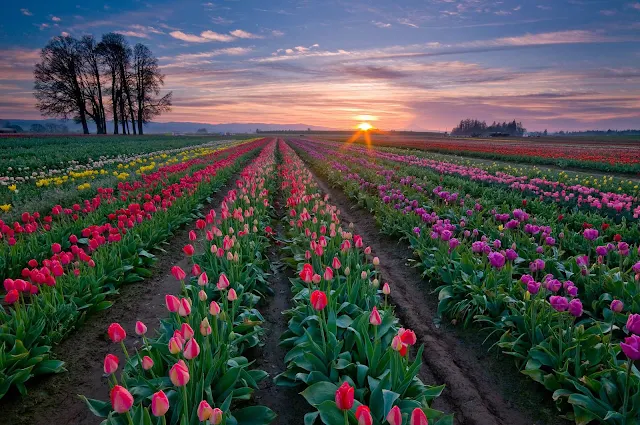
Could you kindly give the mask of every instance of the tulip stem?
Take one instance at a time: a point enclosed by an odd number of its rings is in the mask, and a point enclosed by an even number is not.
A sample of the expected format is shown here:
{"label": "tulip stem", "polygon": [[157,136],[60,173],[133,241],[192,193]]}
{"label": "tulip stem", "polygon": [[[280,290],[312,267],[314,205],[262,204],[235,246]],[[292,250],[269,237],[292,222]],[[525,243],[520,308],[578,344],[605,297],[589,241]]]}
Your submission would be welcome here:
{"label": "tulip stem", "polygon": [[183,418],[187,418],[187,422],[188,420],[188,405],[187,394],[186,385],[183,385],[183,403],[184,407]]}
{"label": "tulip stem", "polygon": [[129,425],[133,425],[132,417],[131,416],[129,411],[127,411],[125,412],[127,419],[127,420],[129,424]]}
{"label": "tulip stem", "polygon": [[349,425],[348,416],[348,410],[344,410],[344,415],[345,425]]}
{"label": "tulip stem", "polygon": [[127,350],[125,346],[123,341],[120,341],[121,346],[127,360],[131,359],[130,358]]}
{"label": "tulip stem", "polygon": [[323,347],[324,354],[326,355],[327,348],[326,347],[326,341],[324,329],[325,320],[324,317],[324,310],[322,310],[320,311],[321,319],[320,328],[322,337]]}
{"label": "tulip stem", "polygon": [[622,425],[626,425],[627,421],[627,413],[629,394],[629,383],[632,369],[633,365],[633,362],[630,358],[627,363],[627,370],[625,384],[625,390],[623,406],[623,412]]}

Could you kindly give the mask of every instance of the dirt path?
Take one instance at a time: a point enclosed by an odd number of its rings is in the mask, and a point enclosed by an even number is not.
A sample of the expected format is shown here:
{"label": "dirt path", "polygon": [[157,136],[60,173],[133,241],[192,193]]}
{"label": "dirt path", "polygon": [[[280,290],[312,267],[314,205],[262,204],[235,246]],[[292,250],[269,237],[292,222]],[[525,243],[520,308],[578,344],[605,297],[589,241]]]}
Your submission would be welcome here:
{"label": "dirt path", "polygon": [[[179,294],[182,285],[171,275],[170,270],[173,265],[178,265],[185,270],[190,270],[190,263],[182,252],[182,247],[189,242],[188,233],[192,226],[188,224],[178,230],[168,244],[164,246],[165,252],[159,254],[152,277],[141,282],[123,286],[112,307],[91,316],[85,324],[73,333],[53,350],[55,357],[65,361],[68,372],[49,376],[30,382],[28,395],[24,397],[7,396],[0,403],[0,425],[97,425],[102,420],[94,416],[79,398],[79,393],[93,399],[108,400],[108,384],[103,372],[103,360],[107,353],[119,354],[122,364],[123,358],[120,348],[109,340],[106,334],[108,324],[119,321],[127,332],[126,346],[129,352],[134,351],[143,342],[134,332],[135,321],[139,320],[145,323],[151,333],[157,326],[159,318],[165,317],[167,313],[164,299],[166,294]],[[236,173],[211,196],[211,201],[205,204],[201,210],[205,212],[219,206],[226,193],[234,184],[240,173]]]}
{"label": "dirt path", "polygon": [[519,374],[511,360],[501,355],[487,353],[487,347],[481,345],[482,339],[477,335],[460,337],[456,329],[440,328],[437,323],[437,296],[429,293],[428,283],[422,280],[419,272],[406,264],[408,258],[413,258],[413,254],[404,243],[383,236],[379,232],[371,214],[355,205],[341,190],[328,187],[325,181],[315,176],[322,190],[330,195],[331,202],[340,208],[343,220],[354,223],[356,233],[360,234],[371,247],[374,253],[381,258],[381,271],[383,279],[391,284],[391,298],[396,307],[396,312],[404,325],[416,332],[420,343],[425,345],[421,378],[428,384],[446,384],[446,389],[434,404],[434,408],[455,414],[455,424],[474,425],[558,425],[568,423],[559,418],[554,410],[548,393]]}
{"label": "dirt path", "polygon": [[[271,425],[291,425],[304,423],[304,415],[313,410],[299,393],[303,388],[289,388],[276,386],[272,379],[286,369],[284,359],[288,350],[279,345],[281,335],[287,330],[287,319],[282,313],[291,307],[292,292],[288,274],[286,269],[279,259],[280,249],[275,245],[270,248],[269,257],[272,273],[269,283],[275,295],[269,300],[266,306],[261,306],[260,309],[265,319],[266,337],[263,347],[256,356],[256,367],[269,372],[269,377],[262,382],[259,390],[256,394],[256,401],[270,408],[279,415]],[[282,235],[282,225],[274,226],[278,235]],[[275,202],[277,211],[281,213],[280,203]]]}

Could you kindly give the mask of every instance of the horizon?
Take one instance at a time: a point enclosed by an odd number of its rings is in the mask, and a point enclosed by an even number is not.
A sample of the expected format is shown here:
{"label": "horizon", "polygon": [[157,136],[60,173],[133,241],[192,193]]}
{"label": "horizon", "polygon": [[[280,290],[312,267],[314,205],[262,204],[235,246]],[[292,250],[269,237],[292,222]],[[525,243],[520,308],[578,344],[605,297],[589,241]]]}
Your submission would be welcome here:
{"label": "horizon", "polygon": [[450,131],[463,118],[477,118],[486,122],[520,120],[529,131],[576,131],[638,128],[640,124],[640,47],[640,1],[568,1],[406,0],[390,6],[387,2],[278,0],[269,2],[224,0],[189,2],[164,1],[140,3],[91,1],[78,5],[30,1],[6,8],[0,29],[0,97],[0,115],[26,120],[42,120],[33,96],[33,67],[43,46],[54,36],[92,34],[98,38],[110,30],[125,35],[131,45],[140,42],[150,46],[166,76],[162,93],[173,91],[173,110],[160,116],[155,122],[190,122],[210,125],[259,122],[275,125],[304,125],[348,130],[365,121],[379,129],[405,131]]}

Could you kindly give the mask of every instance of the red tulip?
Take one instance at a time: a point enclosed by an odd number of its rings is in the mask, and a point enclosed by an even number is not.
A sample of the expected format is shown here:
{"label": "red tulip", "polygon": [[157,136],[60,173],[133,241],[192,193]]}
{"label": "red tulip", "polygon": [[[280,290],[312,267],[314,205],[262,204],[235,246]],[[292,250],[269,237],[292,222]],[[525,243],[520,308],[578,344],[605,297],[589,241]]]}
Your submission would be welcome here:
{"label": "red tulip", "polygon": [[323,310],[327,305],[328,302],[326,294],[324,292],[317,290],[315,290],[311,295],[310,299],[312,307],[316,310],[319,311]]}
{"label": "red tulip", "polygon": [[195,248],[190,244],[188,244],[183,247],[183,252],[188,256],[193,256],[195,252]]}
{"label": "red tulip", "polygon": [[13,304],[18,301],[19,297],[19,292],[15,289],[10,290],[5,296],[5,302],[8,304]]}
{"label": "red tulip", "polygon": [[188,383],[190,378],[189,371],[186,365],[182,359],[178,363],[174,364],[170,370],[169,375],[170,379],[175,386],[179,387],[184,386]]}
{"label": "red tulip", "polygon": [[370,410],[367,406],[363,405],[360,405],[356,410],[355,416],[358,421],[358,425],[372,425],[373,423],[373,419],[371,415]]}
{"label": "red tulip", "polygon": [[412,411],[410,422],[410,425],[428,425],[428,421],[426,416],[424,412],[419,408],[417,408]]}
{"label": "red tulip", "polygon": [[180,301],[176,296],[172,295],[166,295],[165,297],[165,301],[168,311],[173,313],[177,312],[180,306]]}
{"label": "red tulip", "polygon": [[183,354],[184,356],[187,360],[191,360],[195,358],[199,355],[200,351],[200,347],[199,346],[194,338],[190,339],[190,341],[189,339],[184,348]]}
{"label": "red tulip", "polygon": [[116,323],[112,323],[108,328],[108,335],[112,342],[117,343],[121,342],[122,341],[126,338],[126,333],[124,329],[122,328],[120,324]]}
{"label": "red tulip", "polygon": [[186,276],[186,272],[180,267],[176,265],[172,267],[171,272],[175,279],[179,281],[185,280]]}
{"label": "red tulip", "polygon": [[137,335],[141,336],[147,333],[147,329],[146,325],[142,322],[141,321],[137,321],[135,327],[135,331]]}
{"label": "red tulip", "polygon": [[398,334],[400,337],[402,342],[405,344],[412,346],[417,342],[417,339],[415,333],[411,330],[400,328],[399,332],[398,330]]}
{"label": "red tulip", "polygon": [[118,357],[112,354],[108,354],[105,356],[103,368],[105,373],[105,374],[109,375],[114,373],[118,368],[119,361]]}
{"label": "red tulip", "polygon": [[311,265],[307,263],[303,265],[303,268],[299,274],[299,277],[306,283],[310,283],[312,282],[313,274],[313,269]]}
{"label": "red tulip", "polygon": [[398,406],[394,406],[389,412],[387,415],[386,419],[389,423],[391,425],[402,425],[402,415],[400,410]]}
{"label": "red tulip", "polygon": [[334,257],[332,261],[332,265],[333,269],[339,270],[341,268],[341,264],[340,260],[336,257]]}
{"label": "red tulip", "polygon": [[168,399],[166,395],[163,391],[159,391],[154,393],[151,400],[151,411],[154,416],[159,417],[165,415],[169,408],[169,403]]}
{"label": "red tulip", "polygon": [[121,414],[129,411],[133,404],[133,397],[128,390],[123,387],[119,385],[115,385],[112,389],[110,393],[110,398],[112,406],[114,411]]}
{"label": "red tulip", "polygon": [[61,245],[58,243],[54,243],[51,245],[51,249],[54,254],[57,254],[61,252]]}
{"label": "red tulip", "polygon": [[191,273],[194,276],[199,276],[201,273],[201,268],[198,264],[195,264],[192,266]]}
{"label": "red tulip", "polygon": [[211,407],[206,400],[202,400],[199,405],[197,410],[197,414],[199,419],[199,421],[203,422],[209,419],[212,415],[213,411]]}
{"label": "red tulip", "polygon": [[354,401],[354,388],[350,386],[348,382],[345,381],[338,389],[335,396],[335,401],[338,409],[343,410],[349,410],[353,407]]}
{"label": "red tulip", "polygon": [[382,322],[381,316],[380,315],[376,307],[374,306],[369,318],[369,321],[371,325],[376,326],[380,326]]}
{"label": "red tulip", "polygon": [[[189,239],[190,241],[194,241],[197,240],[197,236],[195,232],[196,231],[191,230],[190,232],[189,230]],[[189,255],[193,255],[191,254],[186,254]],[[185,253],[187,253],[186,250]]]}

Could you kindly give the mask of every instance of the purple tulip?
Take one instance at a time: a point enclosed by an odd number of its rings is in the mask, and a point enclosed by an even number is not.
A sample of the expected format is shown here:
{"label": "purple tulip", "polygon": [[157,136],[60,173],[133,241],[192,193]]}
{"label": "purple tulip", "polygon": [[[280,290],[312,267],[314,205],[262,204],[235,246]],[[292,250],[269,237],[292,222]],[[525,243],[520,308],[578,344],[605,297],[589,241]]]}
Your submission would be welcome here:
{"label": "purple tulip", "polygon": [[488,256],[489,261],[492,267],[500,269],[501,268],[505,265],[505,256],[498,252],[491,252]]}
{"label": "purple tulip", "polygon": [[534,295],[538,293],[542,283],[536,282],[532,280],[532,281],[527,282],[527,288],[528,292]]}
{"label": "purple tulip", "polygon": [[576,298],[572,300],[569,303],[568,307],[569,313],[575,317],[579,317],[582,315],[583,311],[583,306],[580,300]]}
{"label": "purple tulip", "polygon": [[585,239],[592,241],[596,239],[598,237],[599,233],[597,229],[589,228],[584,230],[583,235]]}
{"label": "purple tulip", "polygon": [[493,245],[494,249],[499,250],[501,248],[502,244],[500,240],[498,239],[497,239],[493,241]]}
{"label": "purple tulip", "polygon": [[555,293],[557,293],[560,289],[562,286],[561,282],[557,279],[552,279],[547,282],[547,289]]}
{"label": "purple tulip", "polygon": [[640,261],[639,261],[632,266],[632,270],[636,273],[640,273]]}
{"label": "purple tulip", "polygon": [[620,343],[621,348],[624,353],[629,359],[633,361],[640,360],[640,336],[636,335],[632,335],[632,336],[625,338],[625,341]]}
{"label": "purple tulip", "polygon": [[530,275],[523,275],[520,279],[523,284],[527,284],[534,281],[535,279]]}
{"label": "purple tulip", "polygon": [[538,246],[536,249],[536,251],[538,254],[542,254],[544,251],[542,246]]}
{"label": "purple tulip", "polygon": [[551,305],[555,310],[560,312],[565,311],[566,311],[569,305],[568,301],[565,297],[561,296],[551,296],[549,300],[549,301]]}
{"label": "purple tulip", "polygon": [[615,312],[619,313],[623,310],[624,306],[623,302],[619,300],[616,299],[611,302],[610,309]]}
{"label": "purple tulip", "polygon": [[628,243],[624,242],[619,242],[618,245],[618,250],[621,256],[628,256],[629,254],[629,247]]}
{"label": "purple tulip", "polygon": [[456,247],[460,245],[459,239],[453,238],[449,240],[449,247],[450,251],[454,250]]}
{"label": "purple tulip", "polygon": [[596,249],[596,251],[597,255],[602,256],[606,256],[608,252],[608,250],[606,246],[598,246]]}
{"label": "purple tulip", "polygon": [[628,330],[634,334],[639,335],[640,335],[640,314],[631,314],[628,318],[626,325]]}
{"label": "purple tulip", "polygon": [[468,230],[466,230],[463,232],[463,236],[466,238],[469,238],[471,234],[472,233]]}
{"label": "purple tulip", "polygon": [[452,235],[452,232],[448,230],[443,230],[441,234],[441,238],[443,241],[447,241],[451,239]]}
{"label": "purple tulip", "polygon": [[567,288],[567,292],[569,296],[574,297],[578,294],[578,288],[575,286],[571,286]]}
{"label": "purple tulip", "polygon": [[556,242],[554,238],[549,236],[547,238],[546,236],[545,243],[546,245],[553,246],[555,243]]}
{"label": "purple tulip", "polygon": [[589,264],[589,259],[587,255],[582,255],[584,256],[580,256],[576,257],[576,263],[579,267],[583,268],[587,268]]}
{"label": "purple tulip", "polygon": [[413,233],[417,235],[418,236],[420,236],[421,232],[421,229],[418,227],[414,227],[413,229]]}
{"label": "purple tulip", "polygon": [[512,261],[513,261],[518,258],[518,256],[517,252],[513,249],[507,249],[506,252],[506,256],[507,260]]}
{"label": "purple tulip", "polygon": [[545,266],[545,262],[541,259],[537,259],[533,262],[536,264],[536,268],[539,272],[540,271],[544,270]]}

